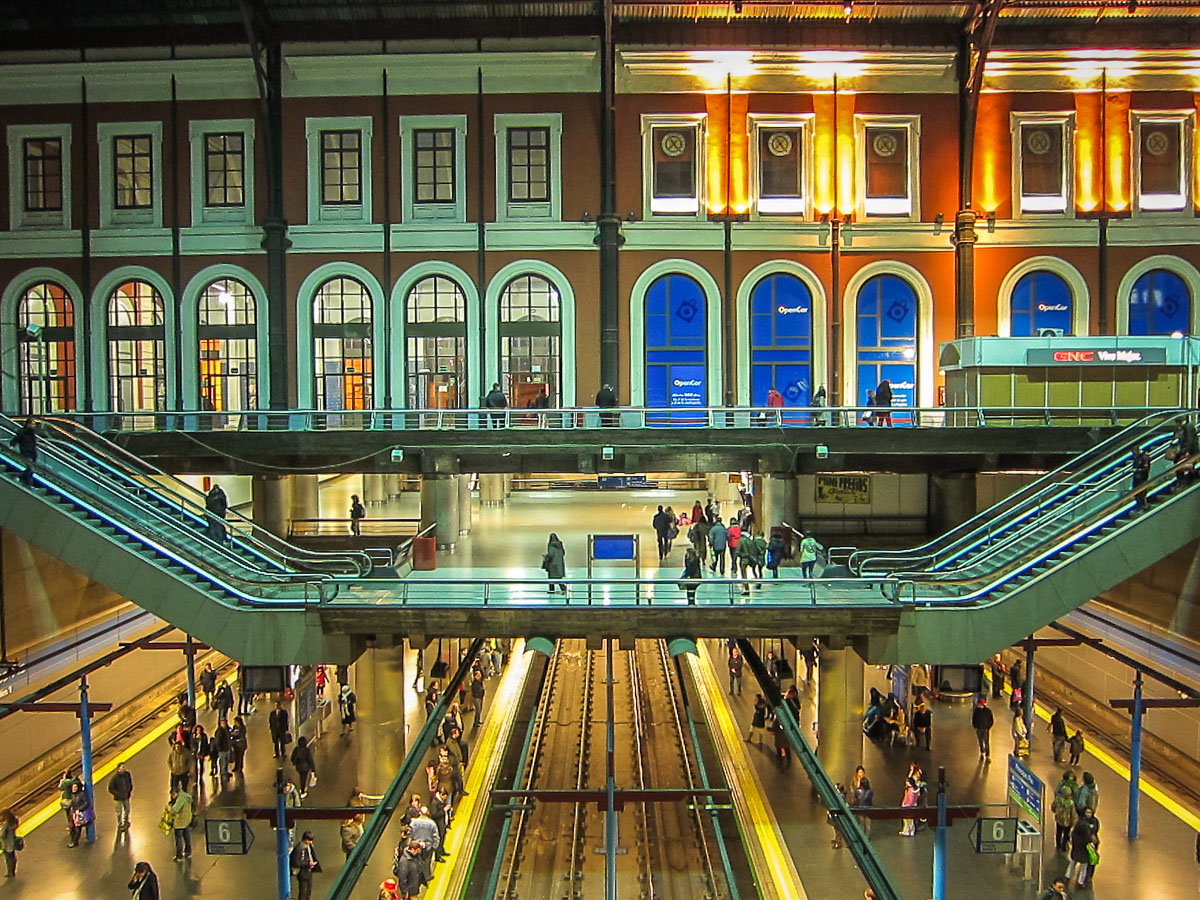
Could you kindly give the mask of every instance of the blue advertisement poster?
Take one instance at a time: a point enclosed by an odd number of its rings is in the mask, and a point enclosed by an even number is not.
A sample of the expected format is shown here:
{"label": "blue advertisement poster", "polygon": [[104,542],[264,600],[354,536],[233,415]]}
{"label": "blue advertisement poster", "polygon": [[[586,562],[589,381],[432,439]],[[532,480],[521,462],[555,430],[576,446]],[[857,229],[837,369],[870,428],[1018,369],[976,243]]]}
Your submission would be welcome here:
{"label": "blue advertisement poster", "polygon": [[[694,279],[681,275],[669,275],[656,280],[647,292],[645,328],[646,344],[645,367],[645,402],[648,407],[676,408],[706,406],[708,397],[706,300],[700,286]],[[704,424],[695,416],[657,418],[653,423],[675,425]]]}
{"label": "blue advertisement poster", "polygon": [[1172,272],[1159,269],[1147,273],[1138,278],[1130,292],[1129,299],[1129,335],[1169,335],[1175,333],[1190,334],[1191,308],[1192,300],[1189,289],[1181,277]]}
{"label": "blue advertisement poster", "polygon": [[[858,405],[868,405],[868,390],[873,394],[882,381],[887,380],[892,388],[892,407],[910,407],[916,404],[918,362],[917,353],[918,303],[916,293],[908,283],[896,276],[885,275],[872,278],[863,285],[857,300],[857,357]],[[911,413],[893,413],[890,420],[893,425],[912,425]],[[865,418],[864,423],[875,424],[877,419]]]}
{"label": "blue advertisement poster", "polygon": [[814,392],[811,369],[812,339],[812,296],[806,285],[794,275],[780,274],[766,277],[755,286],[750,303],[750,339],[751,345],[750,400],[751,406],[766,407],[769,390],[773,388],[782,395],[784,407],[808,407]]}
{"label": "blue advertisement poster", "polygon": [[1049,271],[1038,271],[1026,274],[1017,283],[1011,296],[1011,334],[1015,337],[1052,337],[1072,334],[1072,298],[1070,288],[1061,277]]}

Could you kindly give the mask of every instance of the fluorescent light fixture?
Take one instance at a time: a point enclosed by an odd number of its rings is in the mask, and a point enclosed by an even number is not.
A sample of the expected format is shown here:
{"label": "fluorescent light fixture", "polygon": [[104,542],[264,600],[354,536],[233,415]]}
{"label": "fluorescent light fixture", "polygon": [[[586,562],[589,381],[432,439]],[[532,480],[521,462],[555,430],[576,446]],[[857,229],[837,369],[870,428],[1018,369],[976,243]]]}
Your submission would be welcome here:
{"label": "fluorescent light fixture", "polygon": [[655,197],[651,198],[651,212],[673,214],[696,213],[699,209],[699,201],[697,197],[666,198]]}

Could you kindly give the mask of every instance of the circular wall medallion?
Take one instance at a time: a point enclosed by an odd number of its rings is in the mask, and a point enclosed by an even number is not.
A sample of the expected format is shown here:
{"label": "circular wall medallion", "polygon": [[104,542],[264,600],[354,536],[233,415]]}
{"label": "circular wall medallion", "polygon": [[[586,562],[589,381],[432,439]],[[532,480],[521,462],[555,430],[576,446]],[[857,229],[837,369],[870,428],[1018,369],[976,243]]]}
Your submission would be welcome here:
{"label": "circular wall medallion", "polygon": [[1162,156],[1167,152],[1170,142],[1168,136],[1162,131],[1155,130],[1148,133],[1145,140],[1145,146],[1147,151],[1154,156]]}
{"label": "circular wall medallion", "polygon": [[791,136],[785,132],[775,132],[769,138],[767,144],[769,150],[771,154],[777,157],[784,157],[791,153],[793,146],[793,140]]}
{"label": "circular wall medallion", "polygon": [[1026,147],[1032,153],[1039,156],[1047,153],[1051,148],[1053,142],[1049,133],[1044,130],[1039,129],[1029,131],[1026,138]]}
{"label": "circular wall medallion", "polygon": [[898,148],[898,141],[895,135],[890,132],[883,132],[875,135],[872,142],[873,150],[878,157],[890,157],[894,155]]}
{"label": "circular wall medallion", "polygon": [[687,147],[687,142],[685,137],[682,133],[673,131],[663,135],[660,144],[662,150],[664,154],[670,157],[677,157],[683,154]]}

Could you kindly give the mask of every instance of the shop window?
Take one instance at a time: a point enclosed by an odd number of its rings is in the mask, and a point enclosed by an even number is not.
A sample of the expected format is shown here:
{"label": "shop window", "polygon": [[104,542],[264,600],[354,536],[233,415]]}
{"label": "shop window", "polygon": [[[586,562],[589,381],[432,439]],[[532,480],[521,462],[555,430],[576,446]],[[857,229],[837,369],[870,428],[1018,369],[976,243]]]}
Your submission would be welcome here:
{"label": "shop window", "polygon": [[473,399],[466,396],[467,381],[466,362],[467,337],[465,292],[454,280],[440,275],[433,275],[422,279],[413,286],[406,299],[406,356],[407,402],[409,408],[463,408],[474,404]]}
{"label": "shop window", "polygon": [[1011,337],[1054,337],[1072,334],[1072,295],[1070,287],[1062,277],[1050,271],[1034,271],[1023,275],[1014,286],[1010,300]]}
{"label": "shop window", "polygon": [[559,407],[561,396],[562,343],[561,328],[561,301],[558,289],[544,277],[530,274],[519,276],[508,283],[500,298],[499,333],[501,345],[500,359],[503,384],[513,408],[532,408],[540,394],[545,394],[551,407]]}
{"label": "shop window", "polygon": [[164,410],[166,397],[166,342],[163,298],[149,282],[134,280],[119,285],[108,298],[107,334],[109,365],[109,409],[120,412],[150,412]]}
{"label": "shop window", "polygon": [[257,384],[256,298],[250,288],[238,279],[227,278],[211,282],[200,296],[198,329],[199,349],[199,388],[201,409],[222,412],[230,412],[254,409],[258,407]]}
{"label": "shop window", "polygon": [[812,293],[802,280],[793,275],[781,273],[765,277],[754,286],[750,301],[750,405],[757,407],[768,406],[768,393],[773,388],[778,391],[787,407],[810,407],[814,390],[812,382]]}
{"label": "shop window", "polygon": [[[857,405],[867,406],[880,383],[887,379],[892,393],[892,407],[910,407],[916,404],[917,393],[917,371],[918,299],[912,286],[902,278],[892,275],[880,275],[870,279],[860,289],[857,299]],[[911,413],[890,415],[892,424],[911,424]]]}

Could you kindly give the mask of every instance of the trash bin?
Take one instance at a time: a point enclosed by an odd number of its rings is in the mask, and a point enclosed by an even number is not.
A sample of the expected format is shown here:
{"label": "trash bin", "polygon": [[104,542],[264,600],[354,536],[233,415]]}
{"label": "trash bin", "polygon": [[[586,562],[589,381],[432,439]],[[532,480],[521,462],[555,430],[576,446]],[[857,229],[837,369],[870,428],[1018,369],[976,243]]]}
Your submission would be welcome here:
{"label": "trash bin", "polygon": [[434,537],[414,537],[412,546],[411,559],[413,570],[426,571],[436,570],[436,542]]}

